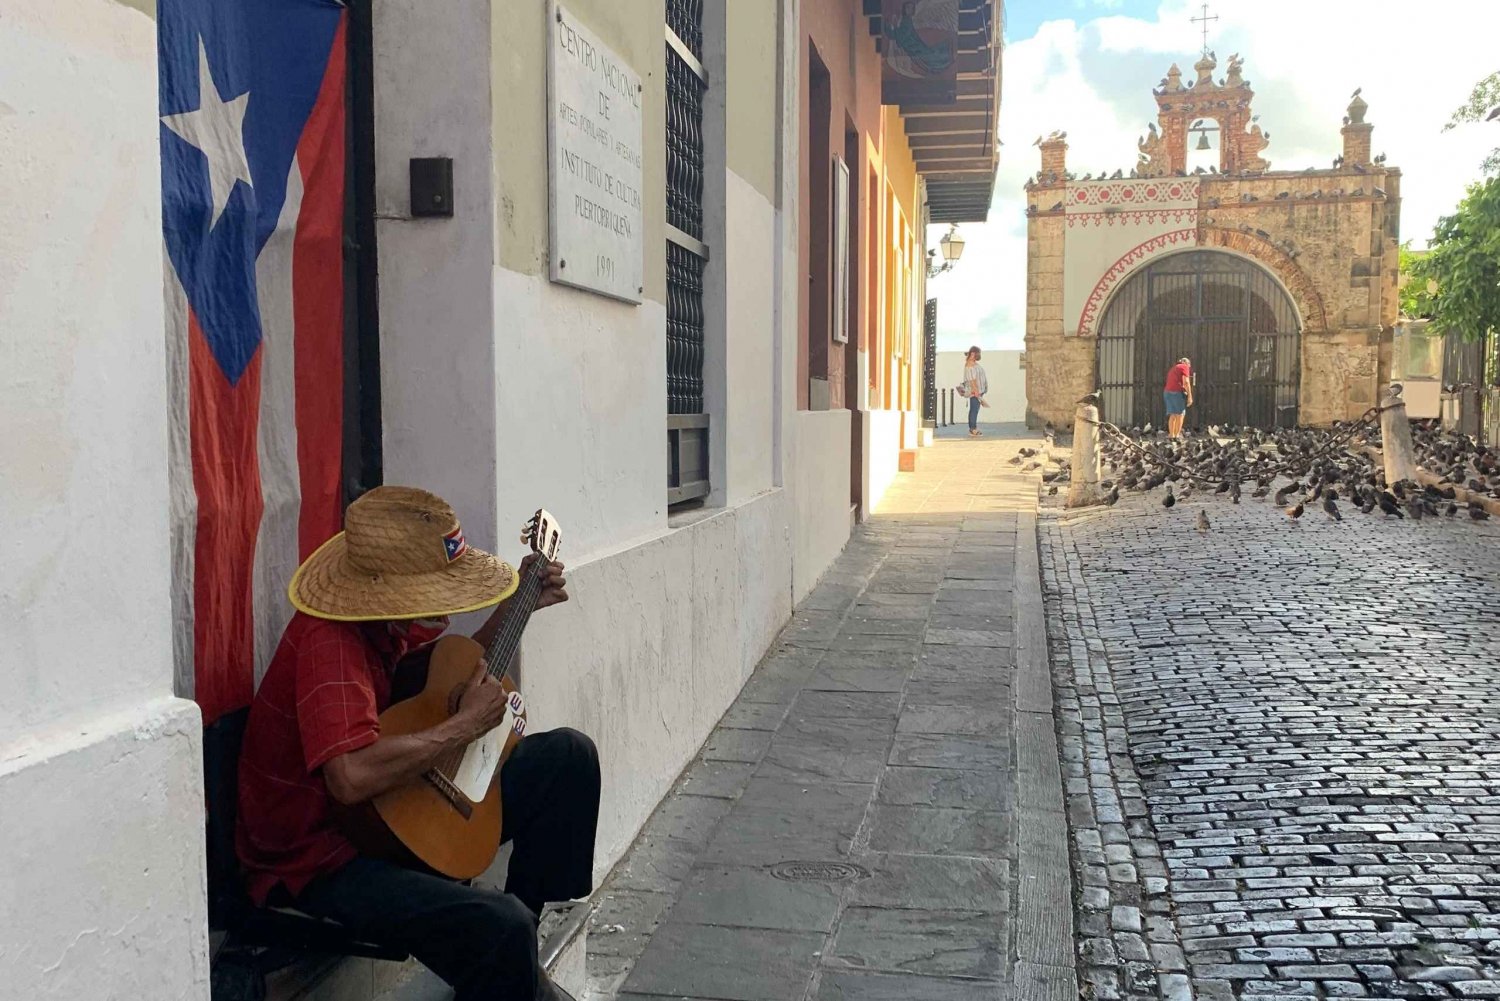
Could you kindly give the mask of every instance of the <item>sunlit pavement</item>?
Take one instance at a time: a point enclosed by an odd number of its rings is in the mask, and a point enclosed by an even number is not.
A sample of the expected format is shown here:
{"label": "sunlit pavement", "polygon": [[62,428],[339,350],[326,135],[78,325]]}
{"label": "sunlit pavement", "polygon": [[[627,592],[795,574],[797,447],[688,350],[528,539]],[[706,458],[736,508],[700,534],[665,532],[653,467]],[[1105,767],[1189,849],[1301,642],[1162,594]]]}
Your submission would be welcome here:
{"label": "sunlit pavement", "polygon": [[588,937],[592,997],[799,1001],[803,999],[1076,999],[1065,820],[1047,665],[1035,535],[1037,477],[1008,462],[1021,445],[1040,442],[1014,435],[942,441],[920,452],[917,472],[902,475],[792,621],[600,894]]}

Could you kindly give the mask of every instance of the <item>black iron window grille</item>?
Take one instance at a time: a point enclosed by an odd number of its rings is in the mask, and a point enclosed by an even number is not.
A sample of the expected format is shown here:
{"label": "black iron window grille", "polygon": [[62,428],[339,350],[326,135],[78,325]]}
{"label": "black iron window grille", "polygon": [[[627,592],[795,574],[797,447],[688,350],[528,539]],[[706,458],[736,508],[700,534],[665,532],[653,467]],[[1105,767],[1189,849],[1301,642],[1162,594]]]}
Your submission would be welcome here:
{"label": "black iron window grille", "polygon": [[693,57],[701,61],[702,57],[704,0],[666,0],[666,25],[686,47]]}
{"label": "black iron window grille", "polygon": [[709,83],[702,62],[704,0],[666,0],[666,154],[667,216],[666,275],[667,316],[666,347],[668,435],[668,495],[670,504],[701,498],[709,493],[708,417],[705,413],[703,376],[705,320],[703,278],[710,251],[704,241],[704,96]]}

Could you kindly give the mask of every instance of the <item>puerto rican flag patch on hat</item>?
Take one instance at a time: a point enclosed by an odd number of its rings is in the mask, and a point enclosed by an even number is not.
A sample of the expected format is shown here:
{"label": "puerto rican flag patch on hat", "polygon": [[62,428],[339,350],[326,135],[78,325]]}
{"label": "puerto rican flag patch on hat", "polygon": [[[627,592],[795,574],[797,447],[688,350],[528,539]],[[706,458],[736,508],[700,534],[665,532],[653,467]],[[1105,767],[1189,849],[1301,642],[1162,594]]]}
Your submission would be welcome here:
{"label": "puerto rican flag patch on hat", "polygon": [[460,525],[451,532],[443,536],[443,543],[445,548],[447,559],[450,563],[460,557],[468,548]]}

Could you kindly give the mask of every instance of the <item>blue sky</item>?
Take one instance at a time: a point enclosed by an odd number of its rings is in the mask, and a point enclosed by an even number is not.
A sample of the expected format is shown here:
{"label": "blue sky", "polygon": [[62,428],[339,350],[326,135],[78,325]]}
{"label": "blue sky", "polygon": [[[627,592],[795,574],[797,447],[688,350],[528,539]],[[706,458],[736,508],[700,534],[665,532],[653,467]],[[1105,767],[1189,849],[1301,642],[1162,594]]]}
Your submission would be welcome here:
{"label": "blue sky", "polygon": [[1032,37],[1044,21],[1068,18],[1085,19],[1105,14],[1147,18],[1154,14],[1157,7],[1157,0],[1017,0],[1005,3],[1006,40],[1010,42]]}
{"label": "blue sky", "polygon": [[[1210,0],[1210,43],[1222,62],[1237,52],[1256,95],[1255,109],[1272,142],[1265,154],[1278,171],[1328,165],[1341,150],[1340,122],[1354,88],[1362,86],[1374,132],[1374,148],[1402,170],[1402,239],[1424,245],[1439,215],[1452,210],[1489,150],[1500,145],[1500,123],[1469,126],[1444,134],[1441,127],[1478,80],[1499,69],[1500,0],[1441,0],[1442,17],[1401,16],[1397,0]],[[1025,323],[1026,231],[1024,181],[1040,167],[1032,139],[1054,130],[1068,131],[1070,167],[1081,173],[1129,169],[1136,161],[1136,141],[1157,112],[1151,90],[1174,61],[1189,74],[1201,48],[1201,0],[1012,0],[1006,3],[1006,45],[1002,67],[1001,165],[988,222],[961,226],[968,244],[957,268],[933,280],[928,291],[939,299],[939,348],[958,351],[975,342],[986,348],[1022,348]],[[946,227],[934,227],[929,237],[933,247]]]}

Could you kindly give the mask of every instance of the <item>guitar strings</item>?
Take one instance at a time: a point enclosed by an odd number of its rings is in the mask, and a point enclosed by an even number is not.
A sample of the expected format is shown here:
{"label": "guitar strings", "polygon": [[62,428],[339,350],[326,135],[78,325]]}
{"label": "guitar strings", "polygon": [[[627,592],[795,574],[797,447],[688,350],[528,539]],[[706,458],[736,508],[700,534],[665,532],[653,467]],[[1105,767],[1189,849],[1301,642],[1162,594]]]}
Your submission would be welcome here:
{"label": "guitar strings", "polygon": [[[510,665],[514,660],[514,644],[518,642],[532,611],[531,605],[539,595],[546,564],[537,564],[544,569],[530,573],[518,590],[513,612],[485,650],[486,673],[498,679],[504,678],[509,672]],[[468,748],[456,748],[446,752],[433,767],[446,779],[452,781]],[[510,651],[503,668],[499,668],[501,654]]]}

